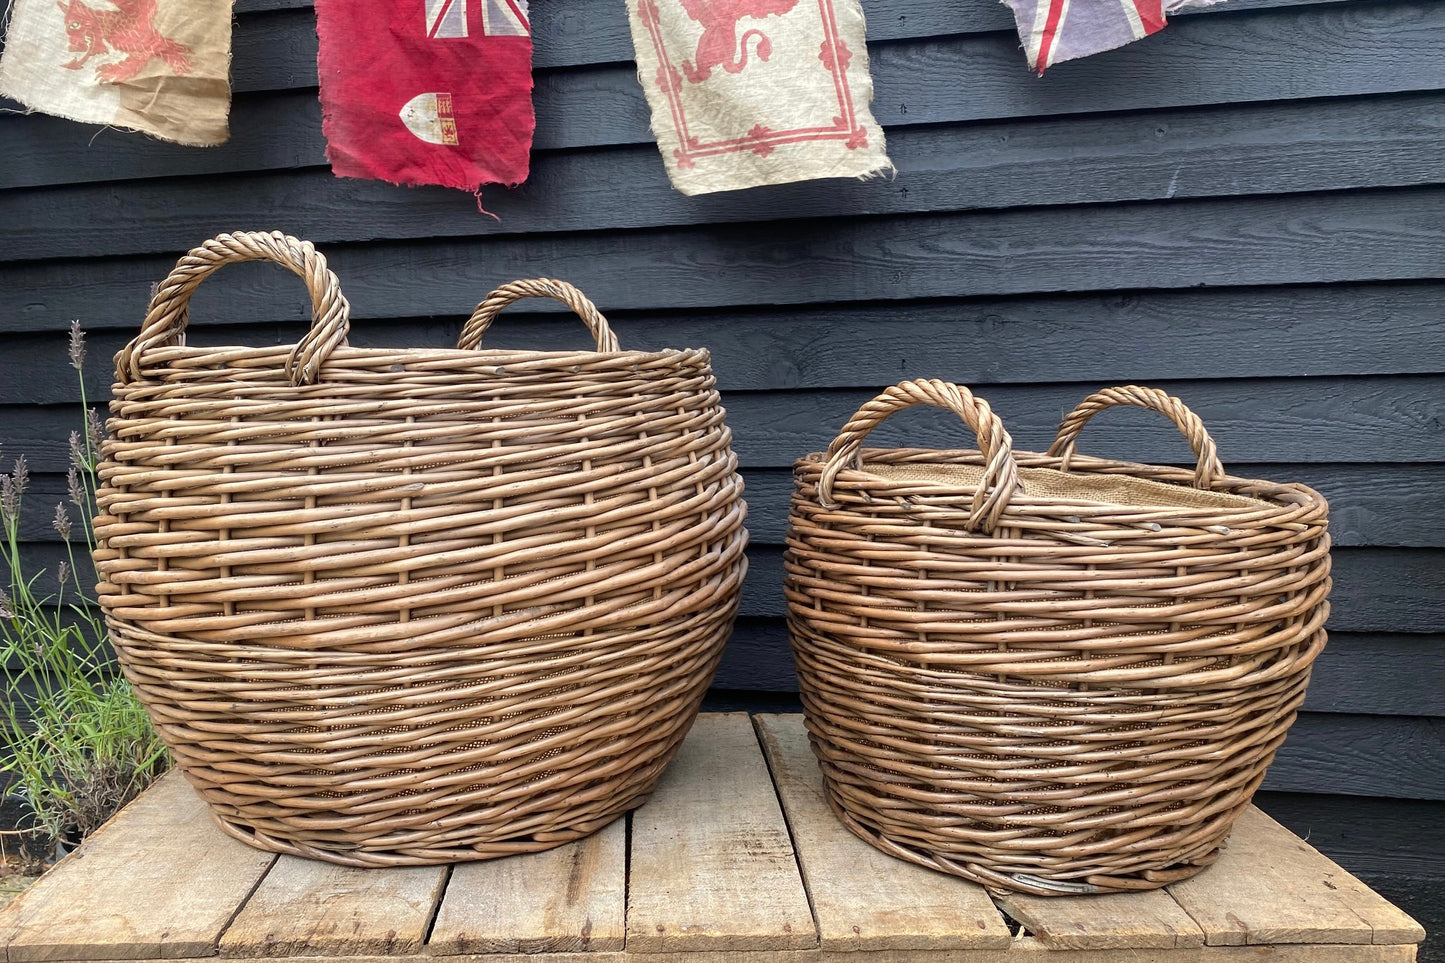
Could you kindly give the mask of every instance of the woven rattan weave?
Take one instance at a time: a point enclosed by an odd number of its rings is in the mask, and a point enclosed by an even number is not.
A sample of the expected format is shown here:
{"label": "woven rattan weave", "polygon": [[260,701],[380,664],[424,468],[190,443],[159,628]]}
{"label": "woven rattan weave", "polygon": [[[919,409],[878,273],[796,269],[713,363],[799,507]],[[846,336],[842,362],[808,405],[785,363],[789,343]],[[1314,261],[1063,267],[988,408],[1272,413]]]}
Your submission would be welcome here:
{"label": "woven rattan weave", "polygon": [[[463,331],[460,349],[360,349],[346,346],[349,308],[334,277],[311,245],[280,234],[223,235],[188,253],[155,294],[141,334],[119,354],[96,524],[101,600],[120,661],[181,767],[226,831],[260,848],[368,867],[478,859],[551,847],[596,830],[644,800],[690,726],[731,629],[745,566],[742,488],[706,350],[621,351],[605,319],[572,287],[548,279],[508,284],[483,301]],[[185,347],[188,300],[199,282],[225,263],[274,260],[305,278],[315,310],[312,329],[295,348]],[[596,338],[596,352],[475,351],[496,312],[519,297],[559,297],[576,310]]]}
{"label": "woven rattan weave", "polygon": [[[1235,817],[1247,806],[1304,698],[1310,664],[1324,644],[1330,562],[1324,499],[1309,488],[1226,476],[1203,425],[1181,402],[1156,390],[1129,386],[1094,394],[1066,418],[1049,455],[1019,453],[989,405],[958,385],[915,380],[889,389],[858,411],[829,449],[798,461],[785,560],[789,625],[809,729],[834,809],[853,831],[886,852],[988,885],[1043,895],[1149,889],[1189,877],[1213,860]],[[1093,414],[1122,403],[1164,412],[1187,435],[1199,462],[1194,471],[1075,456],[1074,439]],[[862,450],[864,436],[891,414],[918,403],[952,409],[977,433],[980,451]]]}

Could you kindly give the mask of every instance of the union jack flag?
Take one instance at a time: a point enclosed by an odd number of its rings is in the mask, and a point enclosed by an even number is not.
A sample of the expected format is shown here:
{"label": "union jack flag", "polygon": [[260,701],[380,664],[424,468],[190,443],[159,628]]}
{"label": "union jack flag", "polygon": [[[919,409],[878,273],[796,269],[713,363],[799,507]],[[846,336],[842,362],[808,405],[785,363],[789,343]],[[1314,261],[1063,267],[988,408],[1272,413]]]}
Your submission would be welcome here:
{"label": "union jack flag", "polygon": [[1209,5],[1219,0],[1004,0],[1013,10],[1018,30],[1030,65],[1040,73],[1053,64],[1097,53],[1127,44],[1164,29],[1167,15],[1185,7]]}
{"label": "union jack flag", "polygon": [[469,36],[475,20],[479,19],[480,35],[485,36],[530,36],[527,0],[426,0],[426,35],[432,39],[464,38]]}

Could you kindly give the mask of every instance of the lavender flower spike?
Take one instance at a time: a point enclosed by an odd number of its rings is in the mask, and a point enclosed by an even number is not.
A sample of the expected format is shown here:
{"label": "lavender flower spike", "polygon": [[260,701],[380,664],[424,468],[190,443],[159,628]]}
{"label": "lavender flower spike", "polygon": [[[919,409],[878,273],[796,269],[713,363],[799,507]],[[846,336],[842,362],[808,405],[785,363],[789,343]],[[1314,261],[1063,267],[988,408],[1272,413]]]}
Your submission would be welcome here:
{"label": "lavender flower spike", "polygon": [[[64,541],[69,541],[71,536],[72,524],[68,513],[63,503],[57,503],[52,523],[54,528]],[[61,582],[65,581],[63,576]]]}
{"label": "lavender flower spike", "polygon": [[83,333],[78,318],[71,321],[69,333],[69,355],[72,367],[78,370],[82,370],[86,352]]}
{"label": "lavender flower spike", "polygon": [[67,472],[67,481],[68,495],[71,502],[83,511],[87,508],[79,472],[73,465]]}

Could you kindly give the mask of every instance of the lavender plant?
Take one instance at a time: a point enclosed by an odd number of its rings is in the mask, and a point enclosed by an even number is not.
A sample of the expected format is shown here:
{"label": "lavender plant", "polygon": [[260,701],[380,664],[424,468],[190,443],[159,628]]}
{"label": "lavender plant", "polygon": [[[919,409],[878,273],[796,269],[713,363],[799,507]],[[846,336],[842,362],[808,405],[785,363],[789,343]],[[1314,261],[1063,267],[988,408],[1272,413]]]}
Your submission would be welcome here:
{"label": "lavender plant", "polygon": [[[33,816],[33,829],[45,838],[44,846],[90,833],[141,791],[168,766],[167,755],[146,714],[116,665],[90,589],[96,581],[92,558],[94,543],[89,521],[95,514],[96,471],[104,428],[99,415],[86,405],[85,431],[71,432],[68,500],[56,505],[52,525],[65,544],[68,558],[57,566],[57,589],[45,595],[41,587],[44,572],[26,573],[19,535],[21,509],[30,481],[25,456],[16,457],[10,472],[0,476],[0,567],[9,572],[8,589],[0,589],[0,653],[6,676],[0,708],[0,768]],[[70,331],[70,360],[77,373],[83,369],[86,345],[77,321]],[[82,404],[87,403],[81,378]]]}

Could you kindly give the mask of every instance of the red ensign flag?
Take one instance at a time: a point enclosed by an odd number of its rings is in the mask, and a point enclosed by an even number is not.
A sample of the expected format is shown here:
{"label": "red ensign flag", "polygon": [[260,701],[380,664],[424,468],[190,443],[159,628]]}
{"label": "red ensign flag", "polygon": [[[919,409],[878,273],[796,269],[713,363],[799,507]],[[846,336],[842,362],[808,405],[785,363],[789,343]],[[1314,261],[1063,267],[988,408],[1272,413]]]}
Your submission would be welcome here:
{"label": "red ensign flag", "polygon": [[315,0],[320,42],[318,68],[328,158],[337,176],[381,179],[401,184],[436,184],[473,191],[485,183],[518,184],[527,178],[534,123],[531,68],[532,45],[526,0]]}

